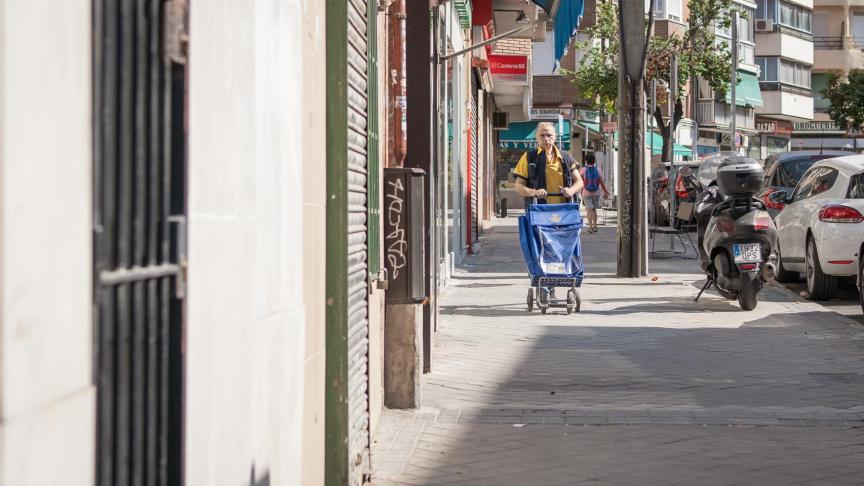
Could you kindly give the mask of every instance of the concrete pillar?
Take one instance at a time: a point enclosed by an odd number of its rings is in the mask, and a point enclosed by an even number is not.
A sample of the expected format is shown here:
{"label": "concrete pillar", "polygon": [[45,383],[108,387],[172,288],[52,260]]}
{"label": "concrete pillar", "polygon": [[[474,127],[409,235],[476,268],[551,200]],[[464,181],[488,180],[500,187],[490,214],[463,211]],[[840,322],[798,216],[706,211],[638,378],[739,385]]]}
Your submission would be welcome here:
{"label": "concrete pillar", "polygon": [[410,409],[419,407],[421,395],[423,310],[423,306],[419,304],[387,304],[385,312],[384,339],[384,405],[392,409]]}

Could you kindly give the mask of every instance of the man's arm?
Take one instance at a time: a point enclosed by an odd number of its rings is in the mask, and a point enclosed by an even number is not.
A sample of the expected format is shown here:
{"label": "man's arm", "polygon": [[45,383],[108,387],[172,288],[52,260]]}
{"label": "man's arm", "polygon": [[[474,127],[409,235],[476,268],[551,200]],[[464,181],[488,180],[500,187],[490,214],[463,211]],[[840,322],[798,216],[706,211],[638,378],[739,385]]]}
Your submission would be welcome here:
{"label": "man's arm", "polygon": [[567,198],[573,197],[581,192],[583,188],[583,182],[580,173],[579,169],[573,169],[571,172],[573,182],[570,186],[566,188],[562,187],[560,192]]}
{"label": "man's arm", "polygon": [[514,189],[520,196],[525,197],[532,197],[545,198],[547,194],[544,189],[539,189],[537,190],[529,188],[526,184],[524,179],[518,176],[517,176]]}

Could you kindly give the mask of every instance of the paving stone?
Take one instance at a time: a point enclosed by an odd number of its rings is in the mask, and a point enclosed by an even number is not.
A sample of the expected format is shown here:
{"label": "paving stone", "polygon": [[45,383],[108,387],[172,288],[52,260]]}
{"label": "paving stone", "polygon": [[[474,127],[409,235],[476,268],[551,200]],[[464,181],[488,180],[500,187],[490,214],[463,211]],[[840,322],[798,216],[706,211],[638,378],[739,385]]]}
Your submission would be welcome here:
{"label": "paving stone", "polygon": [[403,484],[542,485],[601,484],[605,485],[864,484],[864,359],[864,332],[860,326],[774,284],[763,289],[757,309],[748,313],[710,291],[697,303],[692,302],[702,279],[695,260],[651,260],[652,279],[615,279],[615,228],[604,226],[599,233],[582,236],[586,265],[582,313],[568,315],[554,308],[545,316],[525,310],[526,279],[514,219],[508,217],[484,235],[477,253],[468,257],[441,298],[442,314],[433,344],[432,373],[423,376],[423,408],[419,411],[385,411],[373,442],[372,461],[374,486]]}

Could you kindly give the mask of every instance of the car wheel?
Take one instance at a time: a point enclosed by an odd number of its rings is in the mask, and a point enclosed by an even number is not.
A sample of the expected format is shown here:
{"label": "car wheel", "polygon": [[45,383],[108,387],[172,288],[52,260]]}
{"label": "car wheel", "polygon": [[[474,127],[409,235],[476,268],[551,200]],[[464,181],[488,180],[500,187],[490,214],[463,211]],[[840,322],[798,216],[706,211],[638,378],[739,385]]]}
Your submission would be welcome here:
{"label": "car wheel", "polygon": [[864,312],[864,254],[862,254],[863,251],[859,251],[858,264],[857,284],[859,297],[859,302],[862,308],[862,312]]}
{"label": "car wheel", "polygon": [[782,253],[778,243],[777,274],[775,279],[780,283],[793,283],[798,281],[800,277],[800,273],[787,270],[783,265],[782,260]]}
{"label": "car wheel", "polygon": [[829,299],[835,295],[837,288],[838,282],[836,277],[824,274],[819,263],[818,253],[815,242],[812,237],[808,237],[807,244],[806,259],[806,274],[807,290],[811,298],[817,300],[825,300]]}

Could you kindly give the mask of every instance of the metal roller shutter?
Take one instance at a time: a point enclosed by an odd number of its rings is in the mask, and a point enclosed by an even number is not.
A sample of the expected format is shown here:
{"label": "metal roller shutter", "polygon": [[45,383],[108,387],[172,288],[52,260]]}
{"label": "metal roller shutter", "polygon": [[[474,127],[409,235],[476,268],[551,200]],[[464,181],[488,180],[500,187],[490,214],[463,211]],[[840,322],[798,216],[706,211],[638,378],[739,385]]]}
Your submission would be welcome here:
{"label": "metal roller shutter", "polygon": [[470,243],[477,242],[479,233],[478,228],[478,140],[478,122],[477,118],[478,108],[477,100],[478,88],[476,77],[472,74],[471,78],[470,99],[470,111],[469,118],[471,138],[470,145],[470,177],[469,181],[470,187],[469,208],[471,221],[470,228]]}
{"label": "metal roller shutter", "polygon": [[367,0],[350,0],[348,4],[348,74],[348,115],[348,229],[348,274],[348,451],[350,480],[354,485],[362,482],[364,467],[368,462],[369,435],[368,376],[369,325],[368,318],[367,221],[368,210],[367,205],[368,81],[368,33]]}

